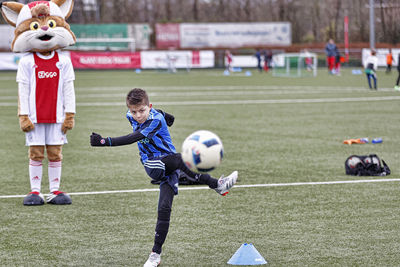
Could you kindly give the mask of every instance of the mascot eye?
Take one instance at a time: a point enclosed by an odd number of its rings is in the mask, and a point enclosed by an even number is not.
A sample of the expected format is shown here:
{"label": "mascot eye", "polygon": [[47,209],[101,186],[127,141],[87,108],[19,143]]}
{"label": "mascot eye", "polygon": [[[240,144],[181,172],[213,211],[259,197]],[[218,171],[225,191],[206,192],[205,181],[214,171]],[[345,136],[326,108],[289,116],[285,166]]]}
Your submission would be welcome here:
{"label": "mascot eye", "polygon": [[56,22],[53,20],[49,20],[47,23],[50,28],[55,28],[56,26]]}
{"label": "mascot eye", "polygon": [[30,25],[30,29],[33,30],[38,30],[39,28],[39,23],[37,22],[32,22]]}

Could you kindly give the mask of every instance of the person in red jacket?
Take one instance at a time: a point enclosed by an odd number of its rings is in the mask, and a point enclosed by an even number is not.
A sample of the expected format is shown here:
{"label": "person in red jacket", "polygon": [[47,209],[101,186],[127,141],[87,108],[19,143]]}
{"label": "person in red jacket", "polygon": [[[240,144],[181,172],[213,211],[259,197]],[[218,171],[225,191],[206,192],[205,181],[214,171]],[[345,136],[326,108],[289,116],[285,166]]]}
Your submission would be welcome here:
{"label": "person in red jacket", "polygon": [[391,70],[393,62],[393,57],[391,49],[389,49],[389,53],[386,56],[386,62],[387,66],[386,71],[387,74],[391,72]]}
{"label": "person in red jacket", "polygon": [[335,62],[338,51],[337,47],[333,40],[334,39],[330,39],[327,44],[326,43],[325,49],[327,60],[328,69],[330,74],[334,74]]}

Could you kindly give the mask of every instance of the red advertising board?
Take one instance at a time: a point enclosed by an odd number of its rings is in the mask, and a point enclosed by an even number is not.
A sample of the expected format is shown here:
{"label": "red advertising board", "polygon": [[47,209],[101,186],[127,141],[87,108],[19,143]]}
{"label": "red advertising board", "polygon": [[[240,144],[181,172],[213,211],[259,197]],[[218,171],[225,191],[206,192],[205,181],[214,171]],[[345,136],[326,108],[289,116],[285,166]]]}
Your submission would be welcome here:
{"label": "red advertising board", "polygon": [[156,47],[159,49],[180,48],[180,25],[177,23],[167,23],[163,24],[157,24],[155,25],[156,33]]}
{"label": "red advertising board", "polygon": [[138,52],[133,53],[129,52],[75,52],[71,51],[70,54],[72,63],[75,69],[135,69],[141,67],[140,53]]}

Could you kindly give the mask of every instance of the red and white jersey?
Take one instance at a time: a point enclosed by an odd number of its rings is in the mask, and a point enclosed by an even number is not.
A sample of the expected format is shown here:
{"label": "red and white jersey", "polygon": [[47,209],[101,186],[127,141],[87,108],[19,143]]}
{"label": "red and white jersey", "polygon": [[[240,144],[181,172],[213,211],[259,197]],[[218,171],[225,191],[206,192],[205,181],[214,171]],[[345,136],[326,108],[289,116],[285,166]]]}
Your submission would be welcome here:
{"label": "red and white jersey", "polygon": [[19,84],[19,115],[28,115],[33,123],[62,123],[65,118],[65,113],[75,113],[75,95],[73,83],[75,77],[73,67],[69,57],[54,51],[48,56],[44,56],[38,53],[31,53],[27,54],[21,58],[18,66],[17,77],[17,81]]}

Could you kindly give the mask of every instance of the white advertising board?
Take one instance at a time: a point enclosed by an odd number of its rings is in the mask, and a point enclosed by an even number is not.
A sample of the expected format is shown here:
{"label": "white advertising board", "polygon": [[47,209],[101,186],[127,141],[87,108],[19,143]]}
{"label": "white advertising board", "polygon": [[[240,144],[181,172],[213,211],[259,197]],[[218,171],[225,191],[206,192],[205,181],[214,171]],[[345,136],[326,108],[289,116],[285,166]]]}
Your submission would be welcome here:
{"label": "white advertising board", "polygon": [[24,54],[22,53],[18,54],[9,52],[11,53],[0,53],[0,70],[17,70],[18,68],[18,63],[20,59]]}
{"label": "white advertising board", "polygon": [[214,58],[215,56],[213,51],[170,51],[141,51],[141,67],[144,69],[165,69],[170,68],[172,63],[174,68],[210,68],[214,67]]}
{"label": "white advertising board", "polygon": [[[14,53],[11,52],[7,53],[0,53],[0,70],[17,70],[18,68],[19,59],[28,53]],[[59,51],[59,53],[61,53],[67,56],[69,56],[69,52],[67,51]]]}
{"label": "white advertising board", "polygon": [[[232,67],[257,67],[257,58],[254,56],[233,56],[232,59]],[[262,63],[263,65],[263,60]]]}
{"label": "white advertising board", "polygon": [[128,24],[128,35],[135,40],[135,48],[141,50],[146,50],[150,48],[150,36],[153,32],[149,24]]}
{"label": "white advertising board", "polygon": [[9,25],[0,25],[0,37],[1,35],[0,42],[0,48],[4,50],[8,50],[11,51],[11,44],[14,38],[14,34],[15,28]]}
{"label": "white advertising board", "polygon": [[273,22],[269,23],[184,23],[180,24],[180,48],[223,47],[229,47],[233,48],[242,47],[253,47],[269,45],[273,45],[286,46],[291,45],[291,24],[288,22]]}
{"label": "white advertising board", "polygon": [[[378,67],[385,67],[387,66],[386,61],[386,56],[389,52],[389,49],[376,49],[376,55],[378,58]],[[393,62],[392,66],[396,66],[399,64],[398,60],[398,56],[400,53],[400,49],[390,49],[392,50]],[[365,66],[365,62],[370,54],[371,54],[371,50],[369,49],[362,49],[362,62],[363,66]]]}

